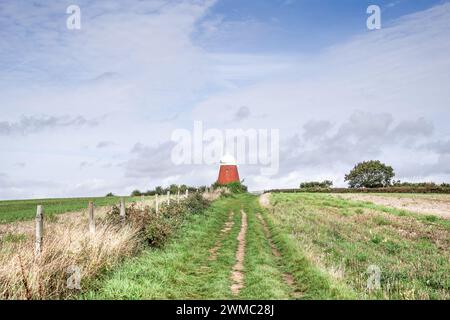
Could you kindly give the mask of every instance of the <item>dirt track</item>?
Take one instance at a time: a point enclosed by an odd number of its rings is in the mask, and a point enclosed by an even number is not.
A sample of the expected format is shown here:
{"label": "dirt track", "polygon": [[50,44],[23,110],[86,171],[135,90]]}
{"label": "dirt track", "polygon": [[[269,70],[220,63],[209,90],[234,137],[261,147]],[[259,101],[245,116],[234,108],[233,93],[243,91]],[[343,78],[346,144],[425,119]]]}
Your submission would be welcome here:
{"label": "dirt track", "polygon": [[[265,237],[267,240],[271,248],[273,254],[275,258],[280,259],[282,259],[281,253],[276,246],[272,238],[271,232],[270,231],[266,222],[260,213],[257,213],[257,218],[259,221],[262,227]],[[284,272],[283,275],[283,279],[288,286],[292,291],[292,296],[297,299],[301,297],[302,293],[296,289],[295,282],[295,280],[292,274],[288,272]]]}
{"label": "dirt track", "polygon": [[236,263],[233,268],[231,276],[232,284],[230,289],[233,295],[238,295],[240,291],[244,285],[244,263],[246,242],[247,224],[247,215],[242,209],[241,211],[242,221],[240,233],[239,233],[237,238],[238,242],[238,247],[236,253]]}
{"label": "dirt track", "polygon": [[218,252],[222,246],[222,242],[227,234],[230,232],[234,224],[233,218],[235,213],[231,211],[229,214],[228,219],[225,223],[221,231],[220,230],[220,234],[219,238],[215,244],[215,246],[209,250],[210,254],[208,260],[213,261],[217,259],[217,256]]}

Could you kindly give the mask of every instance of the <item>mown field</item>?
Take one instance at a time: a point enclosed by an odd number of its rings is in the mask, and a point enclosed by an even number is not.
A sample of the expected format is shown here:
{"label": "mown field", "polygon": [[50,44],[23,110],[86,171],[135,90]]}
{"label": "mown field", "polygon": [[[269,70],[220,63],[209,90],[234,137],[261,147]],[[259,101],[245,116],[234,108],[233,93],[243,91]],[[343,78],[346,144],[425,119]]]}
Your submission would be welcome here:
{"label": "mown field", "polygon": [[[96,207],[118,204],[120,201],[120,197],[95,197],[91,198],[72,198],[50,199],[17,200],[0,201],[0,223],[7,223],[17,221],[21,221],[33,219],[36,214],[36,209],[37,205],[43,205],[47,217],[57,214],[80,210],[87,208],[89,201],[93,201]],[[125,197],[125,201],[128,202],[136,201],[140,199],[139,197]]]}
{"label": "mown field", "polygon": [[[450,299],[450,293],[450,225],[450,221],[433,215],[426,215],[378,205],[365,201],[356,201],[341,199],[325,194],[273,194],[272,199],[273,208],[270,216],[273,224],[294,247],[298,248],[313,265],[334,281],[343,285],[356,294],[357,298],[402,299]],[[367,290],[367,281],[370,274],[369,266],[376,266],[380,271],[380,289]]]}

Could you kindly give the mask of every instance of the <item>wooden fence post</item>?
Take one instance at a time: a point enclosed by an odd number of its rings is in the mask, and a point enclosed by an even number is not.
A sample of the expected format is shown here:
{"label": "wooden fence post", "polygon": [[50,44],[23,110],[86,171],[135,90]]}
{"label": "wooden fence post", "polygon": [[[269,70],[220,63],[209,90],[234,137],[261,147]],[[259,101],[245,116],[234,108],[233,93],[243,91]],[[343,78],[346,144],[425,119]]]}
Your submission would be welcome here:
{"label": "wooden fence post", "polygon": [[95,234],[95,226],[94,209],[94,203],[91,201],[90,201],[88,206],[88,210],[89,226],[89,230],[91,234]]}
{"label": "wooden fence post", "polygon": [[177,203],[181,202],[180,201],[180,189],[178,189],[177,194]]}
{"label": "wooden fence post", "polygon": [[120,200],[120,217],[123,223],[125,221],[126,217],[125,202],[123,196]]}
{"label": "wooden fence post", "polygon": [[170,191],[167,191],[167,204],[169,207],[170,203]]}
{"label": "wooden fence post", "polygon": [[42,250],[43,234],[43,228],[44,212],[42,204],[37,206],[36,216],[36,220],[35,241],[35,255],[38,256],[40,255]]}
{"label": "wooden fence post", "polygon": [[185,197],[188,198],[189,192],[188,188],[187,190],[186,188]]}
{"label": "wooden fence post", "polygon": [[155,194],[155,210],[157,214],[159,211],[158,195],[159,194]]}

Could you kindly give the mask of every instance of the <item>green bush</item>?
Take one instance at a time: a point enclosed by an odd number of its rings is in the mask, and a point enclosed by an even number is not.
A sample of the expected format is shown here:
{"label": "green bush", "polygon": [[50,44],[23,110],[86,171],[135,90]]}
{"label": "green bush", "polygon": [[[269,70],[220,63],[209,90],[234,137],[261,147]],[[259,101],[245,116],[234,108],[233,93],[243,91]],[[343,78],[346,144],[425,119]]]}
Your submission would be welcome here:
{"label": "green bush", "polygon": [[[162,202],[157,213],[155,208],[145,207],[144,209],[137,207],[135,203],[126,209],[126,218],[125,223],[130,224],[138,229],[145,244],[154,247],[159,247],[163,246],[167,239],[178,229],[188,216],[195,214],[201,214],[209,207],[210,202],[205,199],[198,192],[190,195],[187,199],[178,203],[174,201],[168,206]],[[120,209],[114,205],[108,213],[108,220],[113,224],[123,223],[120,217]]]}
{"label": "green bush", "polygon": [[183,202],[188,214],[195,214],[200,213],[207,209],[209,207],[210,203],[208,200],[204,199],[202,195],[199,193],[195,193],[191,195]]}
{"label": "green bush", "polygon": [[310,182],[303,182],[300,184],[300,188],[303,189],[328,189],[332,187],[333,186],[333,182],[329,180],[325,180],[321,182],[314,181]]}
{"label": "green bush", "polygon": [[244,193],[248,192],[248,188],[240,182],[234,182],[223,185],[217,182],[212,185],[212,187],[215,189],[223,187],[227,188],[231,193],[235,194]]}
{"label": "green bush", "polygon": [[134,190],[133,192],[132,190],[131,196],[134,197],[140,196],[143,194],[138,190]]}

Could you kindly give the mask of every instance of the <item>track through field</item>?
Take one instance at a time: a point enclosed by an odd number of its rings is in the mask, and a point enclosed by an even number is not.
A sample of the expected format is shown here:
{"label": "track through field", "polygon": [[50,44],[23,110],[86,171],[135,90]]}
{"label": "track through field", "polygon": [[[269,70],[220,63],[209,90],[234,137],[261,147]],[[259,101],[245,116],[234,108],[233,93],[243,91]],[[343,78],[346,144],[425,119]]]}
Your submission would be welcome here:
{"label": "track through field", "polygon": [[134,259],[126,262],[118,268],[107,274],[94,285],[93,289],[83,294],[81,298],[90,299],[288,299],[297,298],[294,293],[301,291],[295,287],[295,281],[288,281],[281,254],[274,254],[275,243],[268,232],[268,228],[257,214],[263,210],[259,205],[256,197],[249,195],[240,195],[216,200],[205,216],[195,216],[183,227],[178,236],[161,249],[150,249]]}

